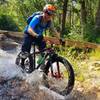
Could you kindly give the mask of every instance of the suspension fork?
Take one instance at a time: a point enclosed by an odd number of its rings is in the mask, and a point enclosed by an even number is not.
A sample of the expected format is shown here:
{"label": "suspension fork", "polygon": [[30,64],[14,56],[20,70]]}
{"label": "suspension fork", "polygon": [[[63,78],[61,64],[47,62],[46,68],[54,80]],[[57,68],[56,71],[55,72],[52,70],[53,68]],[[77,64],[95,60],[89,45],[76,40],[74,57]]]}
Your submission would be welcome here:
{"label": "suspension fork", "polygon": [[52,77],[54,77],[53,68],[52,63],[50,61],[51,69],[51,73]]}
{"label": "suspension fork", "polygon": [[[56,69],[58,70],[55,72],[53,71],[52,60],[50,61],[50,65],[51,65],[51,75],[52,75],[52,77],[60,78],[61,77],[61,73],[60,73],[60,66],[59,66],[59,62],[58,61],[56,61]],[[56,59],[57,58],[57,55],[55,55],[53,57],[52,56],[50,56],[51,59],[53,59],[53,58]],[[54,57],[55,57],[55,58]]]}
{"label": "suspension fork", "polygon": [[53,71],[53,67],[51,63],[51,73],[52,77],[60,78],[61,76],[59,63],[57,61],[56,63],[56,67],[57,71],[55,72]]}
{"label": "suspension fork", "polygon": [[50,68],[52,78],[54,76],[53,71],[52,60],[53,59],[50,53],[50,57],[49,55],[50,59],[49,58],[50,63],[50,67],[51,66]]}
{"label": "suspension fork", "polygon": [[58,78],[62,77],[61,76],[59,64],[58,60],[57,63],[57,70]]}

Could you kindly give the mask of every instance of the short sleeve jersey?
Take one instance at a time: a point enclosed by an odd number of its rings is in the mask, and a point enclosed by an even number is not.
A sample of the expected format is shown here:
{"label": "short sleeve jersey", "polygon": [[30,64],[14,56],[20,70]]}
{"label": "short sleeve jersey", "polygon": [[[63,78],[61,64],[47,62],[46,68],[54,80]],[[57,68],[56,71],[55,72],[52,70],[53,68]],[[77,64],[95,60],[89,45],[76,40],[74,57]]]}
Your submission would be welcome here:
{"label": "short sleeve jersey", "polygon": [[51,23],[51,21],[49,21],[46,23],[42,23],[41,19],[42,21],[42,16],[40,15],[36,15],[36,17],[35,15],[29,24],[25,29],[24,32],[28,33],[28,28],[31,27],[34,31],[35,32],[40,35],[42,35],[44,30],[45,30],[50,27]]}

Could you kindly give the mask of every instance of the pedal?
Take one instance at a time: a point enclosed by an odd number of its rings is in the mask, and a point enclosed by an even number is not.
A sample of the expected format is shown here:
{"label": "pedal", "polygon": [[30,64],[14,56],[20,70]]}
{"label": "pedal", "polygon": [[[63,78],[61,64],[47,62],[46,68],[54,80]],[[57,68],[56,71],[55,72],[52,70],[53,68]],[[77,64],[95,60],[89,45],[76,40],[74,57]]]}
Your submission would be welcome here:
{"label": "pedal", "polygon": [[28,57],[29,53],[27,52],[21,52],[19,55],[20,58],[25,59]]}
{"label": "pedal", "polygon": [[20,59],[21,58],[17,57],[15,63],[16,65],[20,65]]}

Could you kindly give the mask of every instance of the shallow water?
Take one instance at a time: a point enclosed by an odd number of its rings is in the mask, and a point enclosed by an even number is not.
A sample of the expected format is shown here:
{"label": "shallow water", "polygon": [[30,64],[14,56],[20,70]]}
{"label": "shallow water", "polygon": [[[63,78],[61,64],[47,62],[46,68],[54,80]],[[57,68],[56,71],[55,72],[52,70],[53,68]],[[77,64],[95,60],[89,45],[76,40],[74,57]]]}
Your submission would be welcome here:
{"label": "shallow water", "polygon": [[35,71],[30,74],[24,73],[20,67],[15,64],[15,62],[17,55],[21,50],[19,49],[21,49],[21,45],[20,44],[15,47],[16,46],[8,46],[8,42],[7,44],[3,43],[6,45],[1,47],[3,48],[0,48],[0,76],[4,77],[8,79],[10,79],[17,76],[22,78],[26,80],[27,80],[27,82],[31,84],[35,84],[39,82],[40,84],[40,80],[41,82],[43,77],[41,77],[41,74],[44,74],[39,72],[41,71],[37,70]]}
{"label": "shallow water", "polygon": [[19,68],[17,68],[19,67],[15,65],[15,59],[17,55],[20,50],[20,45],[15,47],[16,46],[11,46],[7,44],[4,46],[3,45],[1,49],[0,47],[0,76],[6,77],[7,78],[11,78],[19,74],[20,72]]}
{"label": "shallow water", "polygon": [[[2,46],[0,49],[0,77],[4,77],[6,79],[11,79],[17,76],[22,78],[26,80],[26,84],[27,82],[33,86],[37,87],[38,84],[38,86],[42,86],[42,87],[43,88],[39,87],[40,88],[39,92],[42,91],[46,92],[46,93],[55,98],[59,98],[58,97],[62,99],[62,100],[66,100],[64,98],[64,96],[62,96],[56,93],[51,91],[52,90],[46,89],[47,88],[43,87],[43,79],[42,75],[44,74],[40,73],[41,72],[37,70],[33,72],[30,74],[22,73],[21,68],[20,68],[15,64],[15,60],[17,55],[20,51],[21,46],[19,45],[15,47],[16,46],[8,46],[8,43],[3,45]],[[5,98],[8,96],[3,96],[3,95],[1,96],[0,97]],[[42,97],[43,99],[45,95],[43,93]],[[4,92],[3,88],[2,90],[2,94]],[[15,87],[14,91],[16,89]],[[18,92],[17,90],[16,94]],[[55,100],[57,99],[52,99]],[[48,92],[46,91],[48,90]],[[18,95],[17,97],[19,97]],[[31,93],[31,90],[30,91]]]}

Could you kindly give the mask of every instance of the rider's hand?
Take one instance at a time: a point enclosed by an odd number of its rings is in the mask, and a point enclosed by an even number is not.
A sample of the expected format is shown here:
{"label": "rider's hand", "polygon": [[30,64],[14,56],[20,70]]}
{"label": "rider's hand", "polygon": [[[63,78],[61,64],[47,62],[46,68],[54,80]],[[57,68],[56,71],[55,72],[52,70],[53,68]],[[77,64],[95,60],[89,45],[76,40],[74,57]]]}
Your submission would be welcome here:
{"label": "rider's hand", "polygon": [[39,35],[36,37],[38,40],[42,40],[43,39],[43,35]]}
{"label": "rider's hand", "polygon": [[65,40],[61,38],[59,40],[61,45],[65,45]]}

